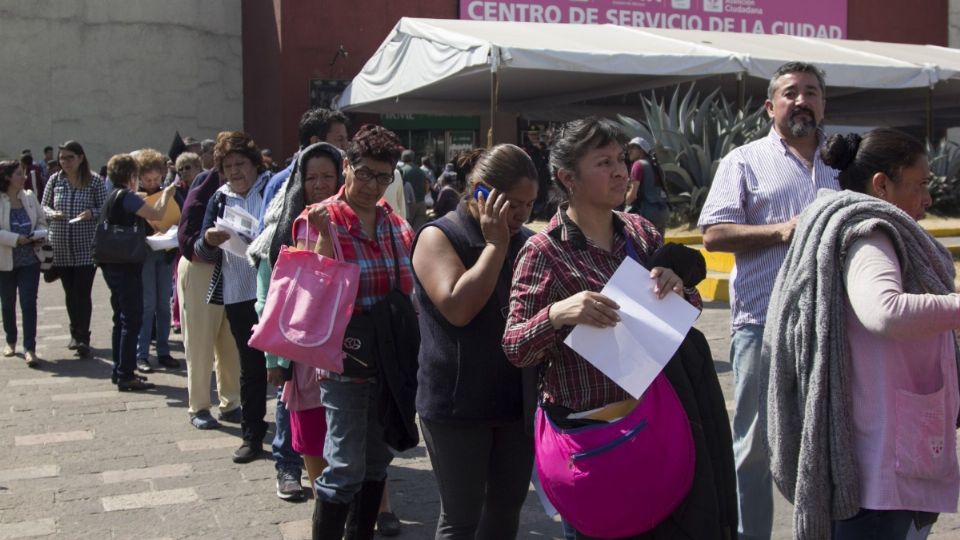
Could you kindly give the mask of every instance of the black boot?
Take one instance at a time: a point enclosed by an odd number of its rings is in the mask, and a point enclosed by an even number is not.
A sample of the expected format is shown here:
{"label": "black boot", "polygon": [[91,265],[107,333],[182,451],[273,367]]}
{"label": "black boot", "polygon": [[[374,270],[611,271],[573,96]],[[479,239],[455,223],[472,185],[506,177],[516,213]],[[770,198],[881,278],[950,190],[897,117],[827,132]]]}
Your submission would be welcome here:
{"label": "black boot", "polygon": [[345,524],[350,505],[326,501],[322,501],[318,499],[316,502],[312,519],[312,540],[341,540],[344,533]]}
{"label": "black boot", "polygon": [[366,481],[355,497],[354,502],[350,505],[351,509],[350,519],[347,525],[347,533],[343,540],[373,540],[375,527],[381,500],[385,486],[385,481],[374,482]]}

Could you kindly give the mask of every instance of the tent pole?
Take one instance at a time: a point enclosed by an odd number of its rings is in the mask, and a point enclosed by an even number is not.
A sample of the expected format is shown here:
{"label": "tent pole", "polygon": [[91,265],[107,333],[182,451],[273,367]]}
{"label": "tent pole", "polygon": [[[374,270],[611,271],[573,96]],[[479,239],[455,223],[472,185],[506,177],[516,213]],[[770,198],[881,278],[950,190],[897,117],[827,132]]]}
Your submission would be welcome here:
{"label": "tent pole", "polygon": [[490,124],[487,139],[487,147],[489,148],[494,145],[494,130],[495,120],[498,109],[499,79],[497,70],[493,70],[491,73],[490,106]]}
{"label": "tent pole", "polygon": [[926,137],[930,144],[934,144],[934,133],[933,102],[933,86],[931,85],[928,89],[926,104]]}
{"label": "tent pole", "polygon": [[500,53],[499,47],[493,46],[490,51],[490,64],[491,76],[490,99],[490,124],[487,136],[487,148],[493,147],[494,143],[495,132],[494,128],[496,115],[498,111],[498,106],[500,82],[499,77]]}

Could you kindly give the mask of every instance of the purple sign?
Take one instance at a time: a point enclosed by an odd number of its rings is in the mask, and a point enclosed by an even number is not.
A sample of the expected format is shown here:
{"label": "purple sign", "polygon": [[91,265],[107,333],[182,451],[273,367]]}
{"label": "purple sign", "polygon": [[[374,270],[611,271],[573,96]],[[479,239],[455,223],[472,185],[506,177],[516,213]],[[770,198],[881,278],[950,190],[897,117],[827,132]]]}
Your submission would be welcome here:
{"label": "purple sign", "polygon": [[809,0],[790,2],[779,0],[460,0],[460,19],[481,20],[591,24],[613,24],[625,26],[771,34],[785,34],[797,36],[840,39],[846,37],[847,25],[847,0]]}

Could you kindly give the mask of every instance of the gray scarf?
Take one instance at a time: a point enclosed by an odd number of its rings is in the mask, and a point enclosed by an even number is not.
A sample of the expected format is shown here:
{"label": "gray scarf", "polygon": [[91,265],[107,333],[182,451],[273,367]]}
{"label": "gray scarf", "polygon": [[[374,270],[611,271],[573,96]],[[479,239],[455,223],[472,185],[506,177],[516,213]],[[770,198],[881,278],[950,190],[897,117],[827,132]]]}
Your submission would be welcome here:
{"label": "gray scarf", "polygon": [[304,191],[304,182],[307,164],[312,157],[327,156],[334,162],[338,178],[342,173],[342,159],[340,151],[332,145],[323,142],[310,145],[298,154],[294,170],[272,199],[264,217],[263,230],[247,249],[247,258],[255,268],[260,260],[268,259],[271,267],[275,264],[281,245],[293,245],[292,232],[293,223],[306,207],[306,199]]}
{"label": "gray scarf", "polygon": [[830,538],[833,520],[850,518],[858,512],[860,504],[859,481],[854,454],[851,406],[849,356],[844,320],[846,294],[842,274],[851,244],[875,231],[884,231],[894,245],[902,270],[905,293],[949,294],[953,291],[954,269],[950,254],[912,218],[894,206],[875,197],[849,191],[823,192],[801,215],[792,243],[777,277],[767,313],[763,352],[770,362],[767,395],[760,395],[760,433],[766,432],[771,461],[771,473],[780,491],[794,504],[794,536],[798,540]]}

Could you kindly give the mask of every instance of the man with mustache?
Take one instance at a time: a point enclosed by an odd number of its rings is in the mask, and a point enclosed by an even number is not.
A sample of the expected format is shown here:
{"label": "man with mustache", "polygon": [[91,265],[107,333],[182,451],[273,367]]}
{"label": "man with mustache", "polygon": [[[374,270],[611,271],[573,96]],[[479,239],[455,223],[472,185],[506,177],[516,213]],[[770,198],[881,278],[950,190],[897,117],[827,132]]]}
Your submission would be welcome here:
{"label": "man with mustache", "polygon": [[765,108],[773,123],[768,136],[732,151],[721,161],[699,220],[707,250],[735,253],[736,262],[731,278],[731,317],[732,335],[730,356],[735,378],[735,406],[733,428],[740,522],[739,539],[769,539],[772,531],[773,508],[772,483],[763,434],[757,428],[758,409],[766,381],[763,376],[768,359],[761,354],[763,332],[768,304],[775,279],[786,254],[800,213],[815,197],[819,188],[839,189],[836,170],[823,163],[818,152],[823,136],[820,128],[825,108],[825,90],[823,74],[815,65],[792,61],[778,68],[770,80]]}

